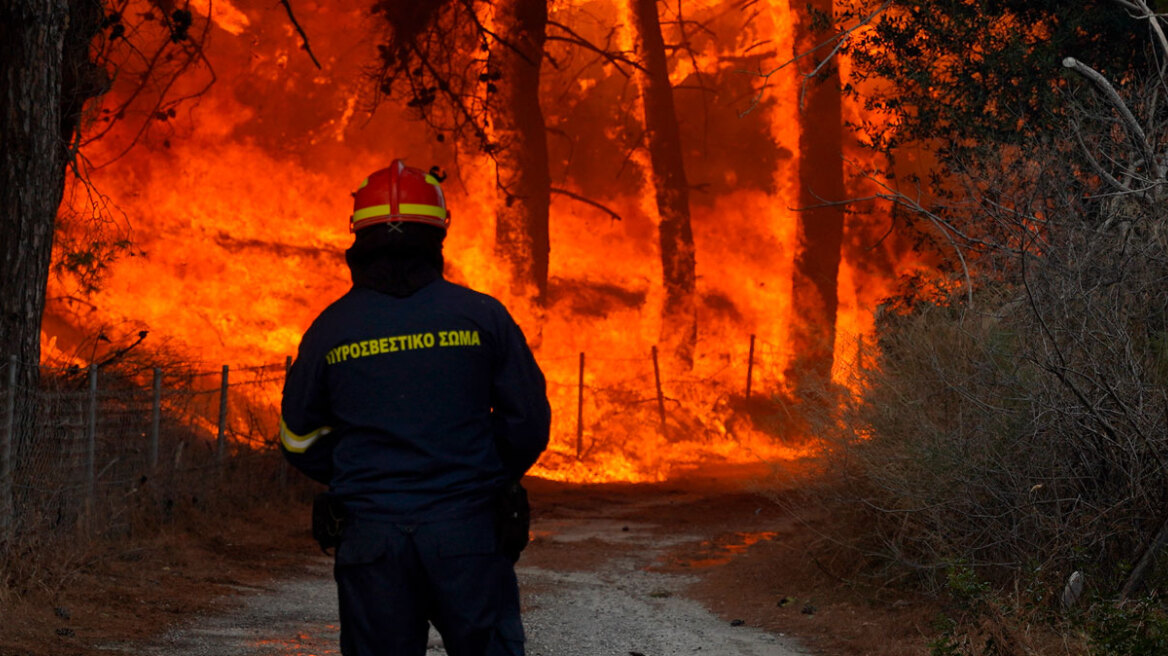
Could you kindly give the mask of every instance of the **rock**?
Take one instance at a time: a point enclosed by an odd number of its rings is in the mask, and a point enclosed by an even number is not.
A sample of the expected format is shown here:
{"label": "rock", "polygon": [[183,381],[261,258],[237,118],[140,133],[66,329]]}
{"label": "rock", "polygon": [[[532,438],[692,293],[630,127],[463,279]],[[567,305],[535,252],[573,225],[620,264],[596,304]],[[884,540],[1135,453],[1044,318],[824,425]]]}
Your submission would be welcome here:
{"label": "rock", "polygon": [[1061,600],[1064,608],[1069,608],[1073,607],[1080,597],[1083,591],[1084,583],[1084,574],[1080,571],[1075,571],[1070,576],[1064,588]]}
{"label": "rock", "polygon": [[745,621],[741,619],[735,619],[730,622],[730,625],[736,627],[745,625]]}

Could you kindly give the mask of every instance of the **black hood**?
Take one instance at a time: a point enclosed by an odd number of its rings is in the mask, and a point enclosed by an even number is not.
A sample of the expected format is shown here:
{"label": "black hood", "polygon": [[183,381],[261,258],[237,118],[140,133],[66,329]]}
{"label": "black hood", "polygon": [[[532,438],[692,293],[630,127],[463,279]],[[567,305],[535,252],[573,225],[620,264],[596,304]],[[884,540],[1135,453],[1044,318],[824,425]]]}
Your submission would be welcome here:
{"label": "black hood", "polygon": [[346,260],[350,270],[354,286],[367,288],[401,298],[407,297],[442,276],[444,265],[442,247],[446,232],[438,227],[417,223],[400,222],[372,226],[357,231],[354,243],[346,252]]}

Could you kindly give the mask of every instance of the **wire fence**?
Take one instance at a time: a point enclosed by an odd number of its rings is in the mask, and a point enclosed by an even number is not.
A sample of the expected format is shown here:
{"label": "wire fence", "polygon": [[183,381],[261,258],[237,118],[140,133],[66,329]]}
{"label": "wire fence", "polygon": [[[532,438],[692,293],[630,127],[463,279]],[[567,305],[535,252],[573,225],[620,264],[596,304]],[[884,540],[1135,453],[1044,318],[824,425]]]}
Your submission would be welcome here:
{"label": "wire fence", "polygon": [[[65,535],[76,529],[118,534],[133,531],[136,525],[166,521],[182,506],[214,504],[227,485],[234,497],[276,495],[301,478],[291,474],[277,447],[279,395],[290,358],[282,363],[210,370],[178,365],[166,368],[40,367],[35,391],[22,387],[22,362],[0,363],[0,547],[45,536]],[[634,453],[669,452],[659,446],[681,440],[734,440],[727,419],[753,397],[771,397],[782,380],[783,348],[751,336],[735,348],[704,355],[702,364],[684,372],[664,367],[655,346],[643,354],[541,354],[554,416],[552,443],[544,463],[551,467],[589,468],[598,464],[591,461]],[[856,358],[862,357],[862,341],[857,341]]]}
{"label": "wire fence", "polygon": [[275,494],[288,487],[288,469],[277,448],[276,403],[286,364],[202,372],[186,367],[142,369],[65,368],[39,367],[36,388],[27,387],[25,365],[14,358],[0,368],[0,548],[37,542],[49,537],[77,535],[77,531],[110,535],[129,533],[144,523],[155,525],[187,507],[222,503],[215,493],[229,486],[235,499]]}

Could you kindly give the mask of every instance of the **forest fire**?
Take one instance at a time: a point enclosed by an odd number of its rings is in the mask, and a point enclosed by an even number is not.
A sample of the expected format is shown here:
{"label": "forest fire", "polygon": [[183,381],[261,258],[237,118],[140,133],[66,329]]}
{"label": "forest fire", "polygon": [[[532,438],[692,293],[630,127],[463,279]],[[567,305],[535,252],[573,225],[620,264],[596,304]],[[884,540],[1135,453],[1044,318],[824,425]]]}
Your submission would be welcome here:
{"label": "forest fire", "polygon": [[[750,377],[754,396],[765,397],[788,388],[792,284],[798,240],[799,82],[795,71],[763,78],[758,75],[790,59],[795,50],[795,20],[786,1],[766,4],[684,3],[685,16],[666,8],[662,19],[667,41],[677,43],[670,72],[686,160],[696,268],[696,343],[692,367],[661,350],[664,292],[651,159],[635,133],[644,113],[634,70],[583,49],[580,40],[633,52],[635,39],[626,7],[607,0],[555,3],[548,10],[561,38],[550,39],[541,87],[553,181],[546,305],[539,309],[508,285],[508,271],[493,250],[497,196],[495,164],[475,146],[427,129],[407,108],[383,101],[373,114],[368,69],[377,56],[378,32],[367,8],[349,3],[302,3],[296,13],[323,68],[314,68],[289,17],[270,3],[218,0],[190,4],[198,20],[211,16],[203,66],[181,78],[170,96],[194,96],[167,111],[125,115],[106,138],[88,146],[88,178],[118,221],[104,239],[128,239],[95,291],[79,301],[77,277],[66,274],[53,281],[43,340],[46,359],[88,363],[97,347],[79,336],[102,334],[115,348],[140,331],[151,331],[146,345],[216,367],[283,363],[313,316],[350,286],[342,252],[349,245],[350,192],[365,175],[397,156],[422,169],[436,165],[449,174],[445,186],[453,220],[446,246],[447,278],[498,296],[514,310],[547,376],[554,413],[552,446],[533,472],[549,478],[582,481],[654,481],[705,462],[749,463],[801,457],[800,435],[783,435],[756,412],[753,420],[736,415]],[[862,260],[873,239],[865,222],[849,219],[839,274],[834,377],[843,383],[858,353],[856,337],[870,331],[874,304],[891,289],[892,267]],[[63,228],[84,243],[94,228],[75,213],[90,200],[86,186],[73,184]],[[130,80],[119,79],[111,95],[128,94]]]}

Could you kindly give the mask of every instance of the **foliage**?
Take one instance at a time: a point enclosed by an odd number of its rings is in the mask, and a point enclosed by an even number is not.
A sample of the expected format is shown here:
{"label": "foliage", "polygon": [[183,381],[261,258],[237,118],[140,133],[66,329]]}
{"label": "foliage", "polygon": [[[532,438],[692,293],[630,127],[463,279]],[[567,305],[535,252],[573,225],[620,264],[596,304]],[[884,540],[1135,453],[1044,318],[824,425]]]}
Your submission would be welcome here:
{"label": "foliage", "polygon": [[[892,116],[891,124],[868,123],[863,133],[884,151],[913,141],[939,143],[941,157],[961,157],[964,150],[979,143],[1020,144],[1024,135],[1061,129],[1065,107],[1060,94],[1067,84],[1058,66],[1065,56],[1076,56],[1115,80],[1125,80],[1149,65],[1146,38],[1126,14],[1107,0],[1070,3],[1048,0],[896,0],[871,30],[861,32],[848,50],[855,65],[851,91],[863,91],[862,101],[879,116]],[[877,3],[860,0],[841,12],[845,20],[871,12]]]}
{"label": "foliage", "polygon": [[[861,543],[865,551],[910,572],[957,607],[932,646],[934,654],[1029,654],[1024,627],[1031,617],[1056,625],[1066,613],[1055,594],[1072,571],[1086,571],[1090,597],[1101,600],[1082,616],[1070,613],[1100,653],[1132,654],[1164,651],[1162,600],[1125,601],[1146,582],[1145,553],[1163,544],[1168,496],[1168,453],[1165,337],[1168,333],[1168,177],[1167,40],[1146,26],[1168,27],[1163,16],[1132,14],[1112,2],[1062,7],[1054,3],[968,2],[892,2],[882,24],[852,45],[864,83],[883,77],[870,105],[894,119],[875,129],[871,144],[896,157],[912,142],[936,146],[920,177],[871,178],[914,228],[951,254],[950,267],[887,304],[877,322],[878,362],[856,375],[862,397],[845,409],[845,421],[825,428],[850,499],[866,509],[870,530]],[[1026,588],[1007,599],[1002,590]]]}
{"label": "foliage", "polygon": [[1168,614],[1160,600],[1148,597],[1125,605],[1106,603],[1096,604],[1091,610],[1087,624],[1087,630],[1090,643],[1097,653],[1112,656],[1136,656],[1168,653]]}

